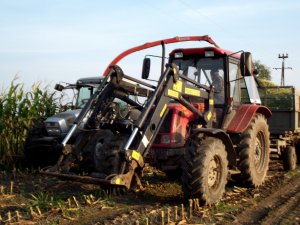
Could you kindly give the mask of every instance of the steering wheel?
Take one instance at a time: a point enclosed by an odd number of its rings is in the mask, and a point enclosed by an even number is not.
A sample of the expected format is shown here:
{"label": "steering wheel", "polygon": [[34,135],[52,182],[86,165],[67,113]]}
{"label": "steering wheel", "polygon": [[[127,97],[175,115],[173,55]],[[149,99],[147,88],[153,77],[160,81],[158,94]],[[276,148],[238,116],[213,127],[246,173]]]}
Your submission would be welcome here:
{"label": "steering wheel", "polygon": [[80,101],[80,105],[84,106],[89,100],[88,97],[87,99],[83,99]]}

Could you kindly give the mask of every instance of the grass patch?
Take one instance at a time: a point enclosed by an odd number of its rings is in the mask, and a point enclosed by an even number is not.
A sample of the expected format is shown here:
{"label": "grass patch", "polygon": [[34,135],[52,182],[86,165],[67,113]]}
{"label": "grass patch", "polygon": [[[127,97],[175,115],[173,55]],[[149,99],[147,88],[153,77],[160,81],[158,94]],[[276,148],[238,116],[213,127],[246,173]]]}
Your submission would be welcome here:
{"label": "grass patch", "polygon": [[299,176],[300,175],[300,171],[299,168],[294,169],[296,170],[291,170],[286,173],[285,176],[289,179],[294,178],[292,177]]}
{"label": "grass patch", "polygon": [[219,212],[222,211],[220,212],[225,212],[233,210],[233,209],[237,207],[235,206],[234,205],[222,202],[218,202],[220,203],[217,203],[214,207],[215,210]]}
{"label": "grass patch", "polygon": [[28,199],[28,201],[32,207],[38,207],[42,210],[47,211],[53,208],[54,207],[58,207],[64,204],[64,201],[61,199],[56,199],[52,196],[51,196],[46,193],[41,192],[36,194],[31,194],[31,198]]}

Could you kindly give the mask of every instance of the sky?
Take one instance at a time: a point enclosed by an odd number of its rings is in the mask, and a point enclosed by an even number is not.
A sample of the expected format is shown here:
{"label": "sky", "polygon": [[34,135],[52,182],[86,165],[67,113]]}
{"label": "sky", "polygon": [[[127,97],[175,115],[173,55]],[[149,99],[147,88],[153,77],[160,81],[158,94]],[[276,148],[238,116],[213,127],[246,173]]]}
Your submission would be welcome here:
{"label": "sky", "polygon": [[[258,60],[270,68],[273,82],[280,84],[281,71],[272,69],[281,66],[282,60],[278,58],[278,54],[289,54],[285,62],[285,67],[292,67],[292,70],[285,70],[285,83],[300,88],[300,0],[277,1],[273,0],[255,0],[249,1],[239,0],[213,0],[209,1],[195,0],[130,0],[126,1],[74,0],[0,0],[0,90],[6,90],[17,75],[17,82],[24,83],[28,88],[34,83],[40,82],[51,85],[63,81],[71,84],[81,77],[101,76],[111,60],[126,49],[152,41],[179,36],[195,36],[208,35],[222,48],[235,52],[242,50],[251,52],[254,60]],[[126,74],[136,77],[140,77],[142,61],[145,51],[123,60],[120,64]],[[177,47],[196,47],[207,46],[200,43],[195,42],[178,45],[171,45],[167,47],[167,52]],[[159,54],[161,50],[156,48],[152,54]]]}

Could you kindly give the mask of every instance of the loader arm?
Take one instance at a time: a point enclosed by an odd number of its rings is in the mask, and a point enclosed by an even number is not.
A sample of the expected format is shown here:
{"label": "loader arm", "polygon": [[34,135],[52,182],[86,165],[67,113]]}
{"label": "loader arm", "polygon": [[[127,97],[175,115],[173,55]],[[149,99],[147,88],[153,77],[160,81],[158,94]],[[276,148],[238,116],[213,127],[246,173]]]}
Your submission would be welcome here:
{"label": "loader arm", "polygon": [[[135,126],[124,148],[126,159],[121,168],[120,174],[115,176],[111,180],[112,184],[125,186],[129,189],[132,178],[135,174],[135,170],[144,166],[143,158],[145,157],[159,130],[164,120],[168,110],[168,104],[174,100],[181,104],[195,114],[197,118],[196,121],[204,127],[211,127],[213,110],[213,93],[211,89],[192,80],[183,75],[179,74],[175,64],[168,66],[150,100],[142,112],[140,118],[136,121]],[[195,108],[187,99],[188,96],[196,97],[200,101],[204,101],[206,110],[203,114]],[[136,144],[134,149],[131,145],[135,139]],[[130,168],[126,174],[125,170],[126,168]]]}
{"label": "loader arm", "polygon": [[[56,166],[43,171],[44,174],[65,178],[78,181],[97,183],[107,185],[115,185],[130,188],[134,176],[139,181],[139,173],[144,165],[144,159],[160,128],[164,120],[168,110],[168,105],[171,101],[175,101],[181,104],[195,114],[195,123],[204,127],[211,127],[213,110],[213,92],[211,88],[194,81],[179,73],[176,64],[168,65],[156,88],[150,85],[123,74],[123,71],[117,66],[112,66],[109,75],[105,81],[107,83],[100,87],[82,111],[81,114],[74,124],[74,130],[78,129],[78,125],[86,116],[87,120],[85,128],[89,132],[85,132],[78,138],[78,142],[71,146],[66,144],[67,140],[63,141],[63,154]],[[116,174],[110,174],[103,178],[98,178],[86,176],[78,176],[69,172],[73,164],[81,158],[84,150],[88,144],[91,132],[96,131],[100,127],[111,126],[111,123],[103,123],[103,119],[110,101],[117,96],[121,98],[138,92],[140,96],[148,96],[148,101],[141,111],[140,115],[133,124],[132,132],[127,140],[121,153],[125,156],[120,160],[120,171]],[[190,103],[189,97],[192,97],[194,101],[204,102],[206,111],[203,113],[197,110],[194,105]],[[67,136],[71,136],[73,131],[72,129]]]}

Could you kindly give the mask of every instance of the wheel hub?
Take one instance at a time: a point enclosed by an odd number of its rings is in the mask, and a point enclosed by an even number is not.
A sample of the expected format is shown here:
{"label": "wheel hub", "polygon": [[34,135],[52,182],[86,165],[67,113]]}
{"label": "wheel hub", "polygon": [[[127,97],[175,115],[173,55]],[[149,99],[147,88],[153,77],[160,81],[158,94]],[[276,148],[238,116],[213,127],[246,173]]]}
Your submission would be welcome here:
{"label": "wheel hub", "polygon": [[208,174],[208,185],[211,187],[215,184],[218,178],[218,165],[216,159],[212,159],[209,164],[208,171],[209,171]]}
{"label": "wheel hub", "polygon": [[297,156],[295,150],[292,155],[292,160],[293,164],[296,164],[297,162]]}
{"label": "wheel hub", "polygon": [[259,132],[255,140],[254,160],[255,167],[256,167],[258,171],[263,167],[264,159],[264,148],[265,148],[264,144],[264,140],[263,133]]}
{"label": "wheel hub", "polygon": [[256,138],[255,154],[255,156],[256,163],[258,163],[261,157],[262,148],[259,138]]}

